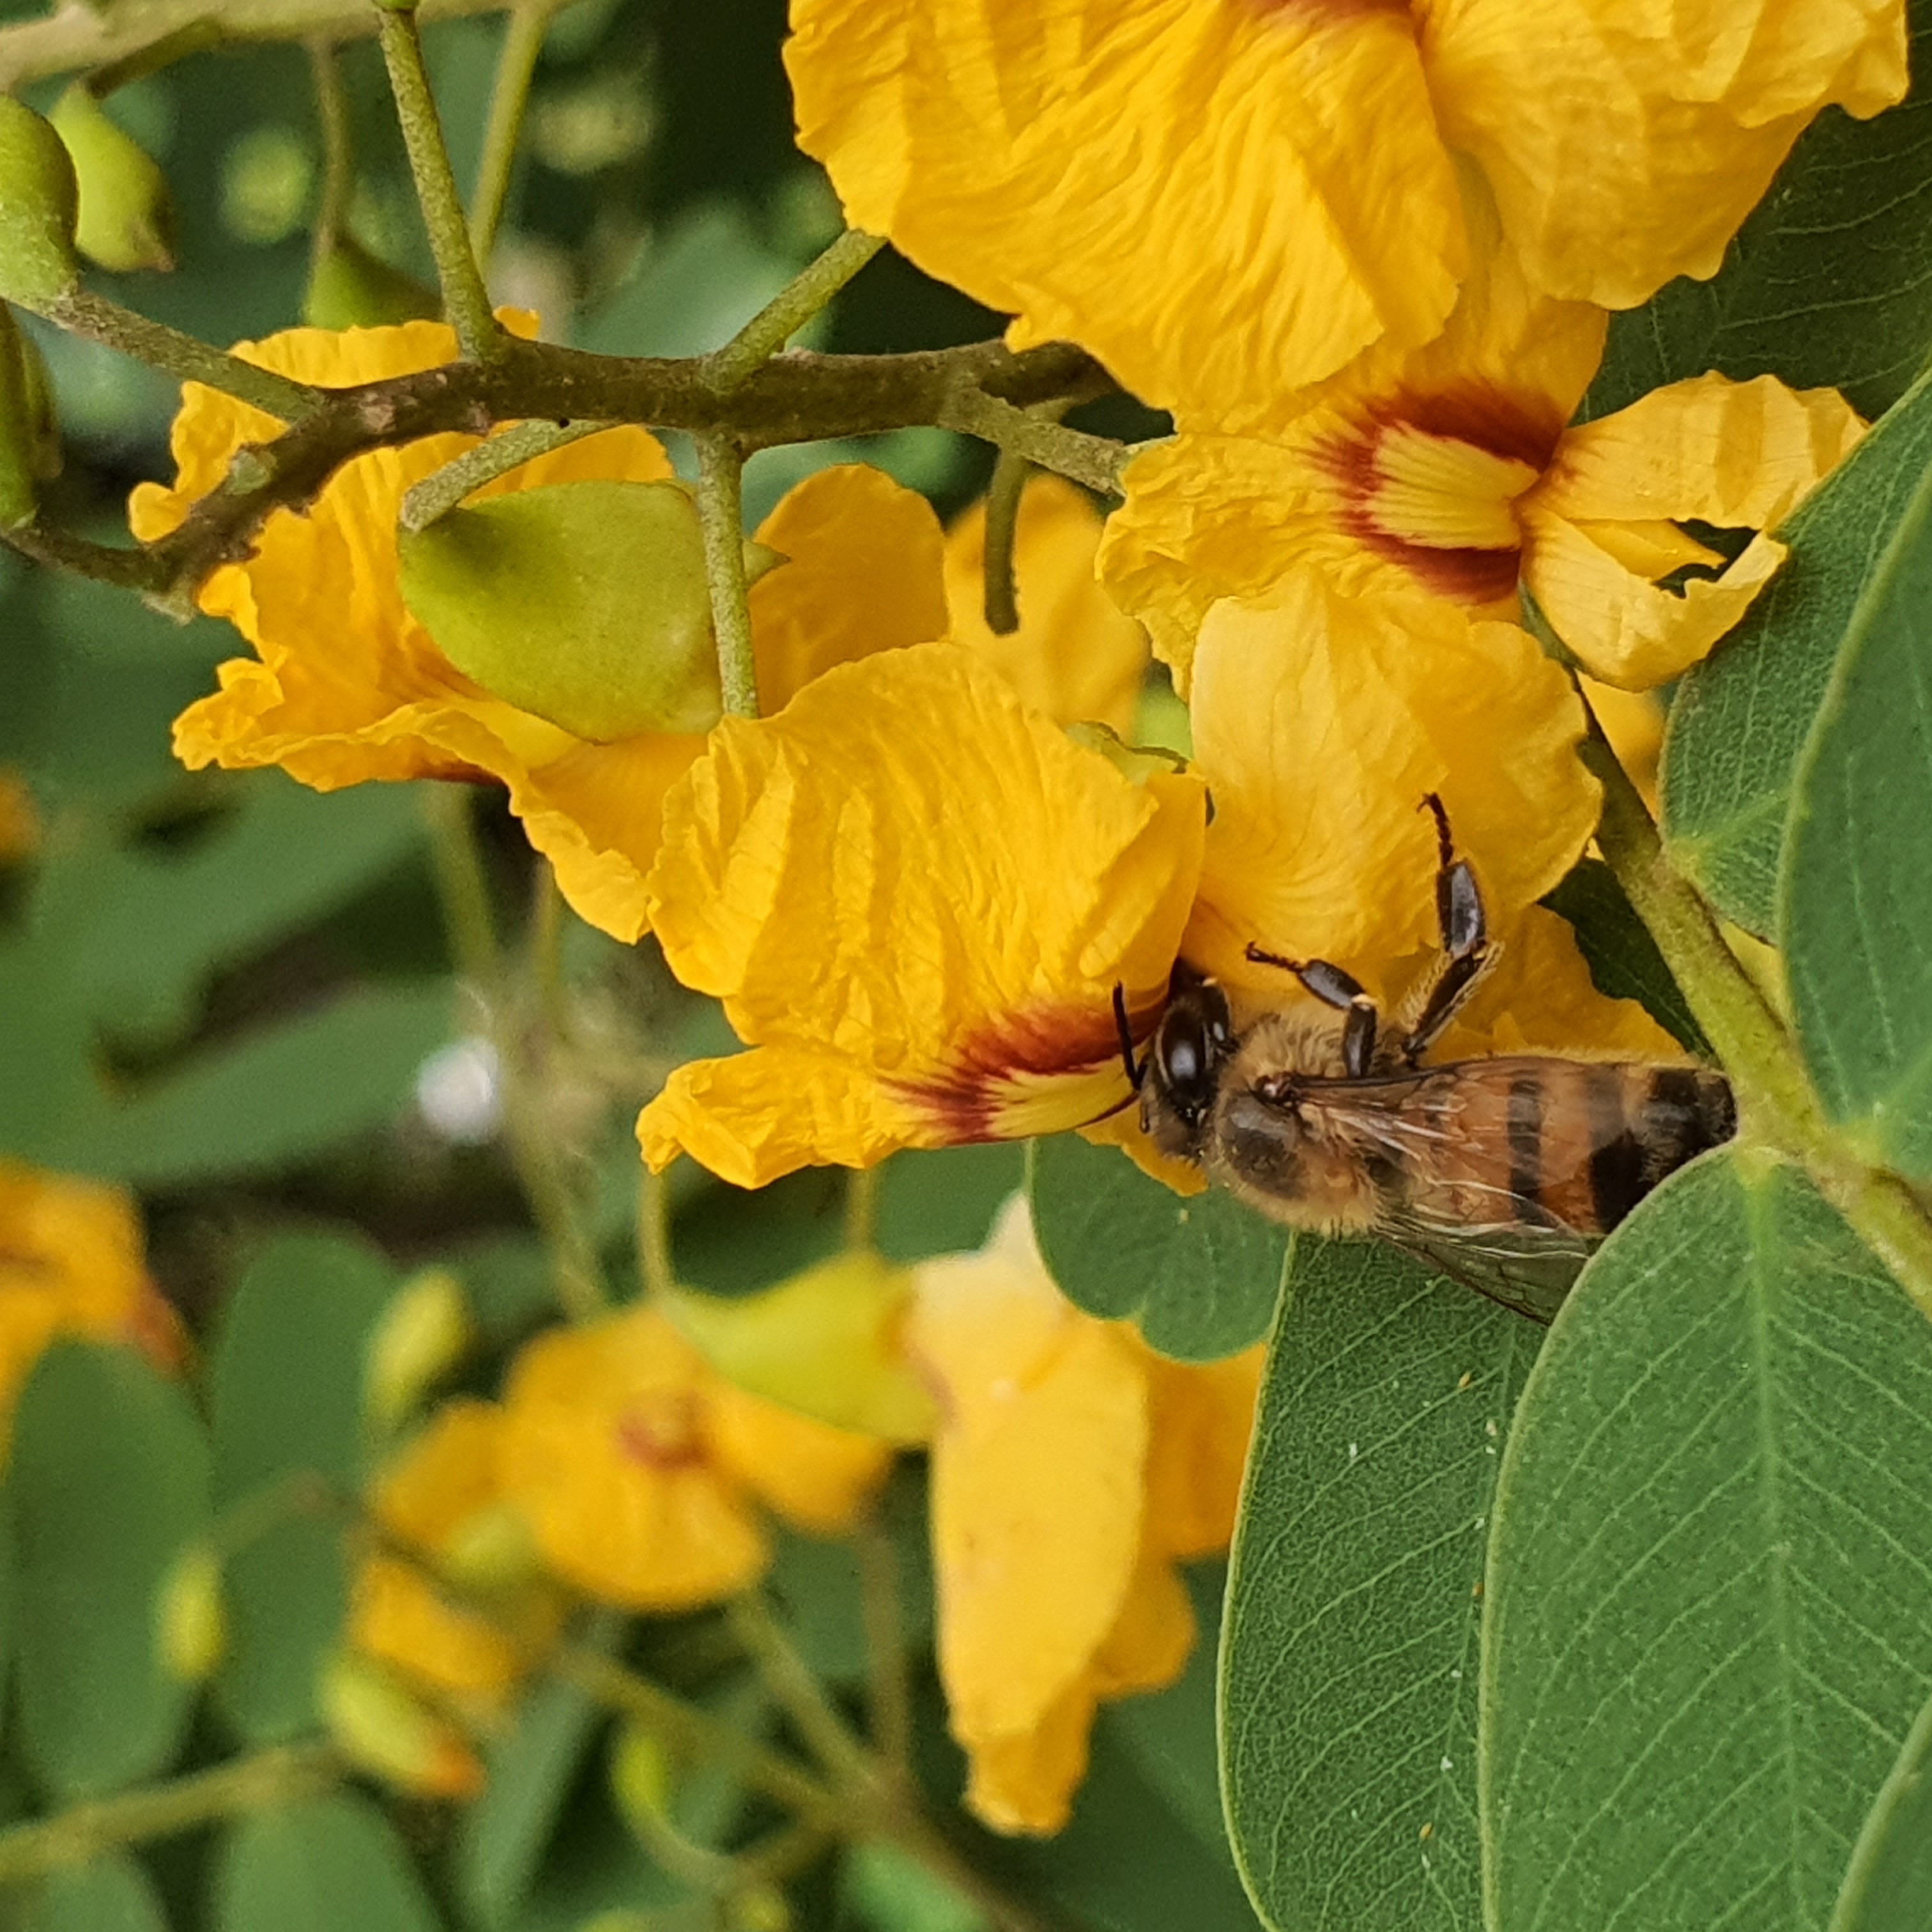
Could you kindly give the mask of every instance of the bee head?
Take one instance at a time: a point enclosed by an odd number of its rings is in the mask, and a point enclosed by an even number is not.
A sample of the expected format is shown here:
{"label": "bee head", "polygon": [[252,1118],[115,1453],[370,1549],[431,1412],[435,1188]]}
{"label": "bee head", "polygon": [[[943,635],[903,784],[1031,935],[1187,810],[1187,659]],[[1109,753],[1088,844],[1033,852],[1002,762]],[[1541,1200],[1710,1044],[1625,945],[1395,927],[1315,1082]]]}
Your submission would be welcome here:
{"label": "bee head", "polygon": [[1178,968],[1168,1000],[1150,1043],[1142,1108],[1142,1125],[1164,1153],[1198,1159],[1225,1068],[1235,1045],[1227,998],[1219,986],[1184,968]]}

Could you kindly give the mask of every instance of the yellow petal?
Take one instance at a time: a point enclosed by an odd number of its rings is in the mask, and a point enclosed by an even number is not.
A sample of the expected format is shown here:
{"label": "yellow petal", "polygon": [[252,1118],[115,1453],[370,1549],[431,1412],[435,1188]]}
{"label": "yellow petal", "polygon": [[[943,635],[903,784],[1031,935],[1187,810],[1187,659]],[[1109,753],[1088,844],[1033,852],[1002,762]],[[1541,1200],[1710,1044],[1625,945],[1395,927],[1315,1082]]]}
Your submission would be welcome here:
{"label": "yellow petal", "polygon": [[518,1357],[507,1391],[499,1466],[504,1492],[527,1516],[545,1559],[563,1576],[605,1600],[640,1609],[680,1609],[742,1589],[763,1571],[769,1553],[762,1532],[740,1497],[736,1480],[715,1462],[706,1425],[710,1371],[661,1314],[643,1308],[587,1326],[541,1335]]}
{"label": "yellow petal", "polygon": [[1198,1365],[1175,1362],[1148,1352],[1151,1412],[1145,1543],[1148,1548],[1180,1559],[1205,1556],[1226,1549],[1232,1535],[1265,1350],[1259,1346],[1224,1360]]}
{"label": "yellow petal", "polygon": [[1215,805],[1198,908],[1184,950],[1196,965],[1279,1003],[1284,976],[1244,958],[1250,942],[1290,958],[1322,957],[1344,965],[1382,992],[1390,962],[1438,943],[1436,834],[1421,802],[1432,792],[1444,802],[1460,850],[1472,861],[1494,920],[1539,897],[1566,873],[1595,827],[1600,791],[1574,754],[1584,718],[1569,680],[1520,627],[1470,620],[1442,600],[1340,597],[1312,571],[1289,576],[1268,600],[1216,605],[1203,628],[1196,663],[1194,715],[1197,755],[1210,779]]}
{"label": "yellow petal", "polygon": [[1233,426],[1290,387],[1324,376],[1384,334],[1408,344],[1433,336],[1453,302],[1462,242],[1454,174],[1438,139],[1406,14],[1381,8],[1258,8],[1207,0],[1082,0],[1058,10],[986,7],[971,0],[795,0],[788,54],[802,147],[826,166],[853,224],[887,236],[919,266],[1018,320],[1016,344],[1066,338],[1089,347],[1129,388],[1156,406],[1193,406]]}
{"label": "yellow petal", "polygon": [[754,584],[750,597],[760,706],[767,716],[782,709],[805,684],[833,666],[880,650],[938,639],[946,632],[946,608],[942,581],[943,537],[936,516],[926,498],[867,465],[844,465],[820,470],[788,492],[757,531],[757,539],[788,560]]}
{"label": "yellow petal", "polygon": [[740,1037],[771,1049],[772,1059],[698,1064],[644,1112],[639,1131],[654,1165],[684,1146],[742,1150],[732,1171],[768,1179],[810,1160],[874,1160],[891,1147],[988,1138],[1078,1124],[1124,1096],[1112,1002],[1118,984],[1142,1012],[1162,996],[1196,876],[1204,813],[1198,779],[1163,772],[1137,785],[1021,704],[1004,682],[957,647],[941,644],[884,654],[827,673],[775,719],[722,722],[706,753],[666,802],[664,847],[650,880],[652,920],[673,969],[686,983],[719,997]]}
{"label": "yellow petal", "polygon": [[1666,714],[1662,703],[1653,692],[1630,693],[1586,677],[1581,680],[1584,697],[1627,773],[1634,779],[1654,816],[1658,810],[1658,770]]}
{"label": "yellow petal", "polygon": [[939,1659],[956,1736],[987,1741],[1030,1731],[1086,1670],[1118,1618],[1138,1561],[1148,1426],[1146,1377],[1129,1337],[1065,1304],[1038,1264],[995,1251],[924,1264],[908,1346],[938,1389],[946,1420],[932,1449],[932,1510],[940,1615]]}
{"label": "yellow petal", "polygon": [[1100,1699],[1090,1677],[1084,1676],[1051,1703],[1038,1722],[1024,1731],[980,1737],[963,1733],[955,1724],[954,1733],[968,1754],[968,1779],[963,1800],[967,1809],[990,1828],[1010,1834],[1050,1835],[1064,1828],[1070,1817],[1072,1795],[1085,1774],[1090,1756],[1090,1737]]}
{"label": "yellow petal", "polygon": [[1700,0],[1688,5],[1635,10],[1618,0],[1438,0],[1424,12],[1423,56],[1446,140],[1481,162],[1500,204],[1504,229],[1538,286],[1616,308],[1636,306],[1674,275],[1712,276],[1732,235],[1762,196],[1796,136],[1820,107],[1833,100],[1865,116],[1902,98],[1906,84],[1904,8],[1894,0]]}
{"label": "yellow petal", "polygon": [[1594,677],[1624,690],[1642,690],[1666,683],[1702,658],[1720,638],[1733,628],[1784,561],[1786,548],[1774,538],[1760,534],[1717,579],[1690,579],[1678,593],[1659,588],[1628,570],[1585,530],[1546,510],[1530,510],[1524,518],[1529,534],[1525,575],[1552,629]]}
{"label": "yellow petal", "polygon": [[1655,390],[1623,410],[1568,431],[1532,502],[1571,521],[1693,518],[1718,527],[1772,528],[1850,452],[1866,431],[1864,422],[1834,389],[1792,391],[1771,376],[1739,383],[1712,374]]}
{"label": "yellow petal", "polygon": [[488,1621],[450,1604],[414,1566],[390,1557],[376,1556],[365,1562],[356,1575],[352,1594],[348,1640],[353,1648],[431,1690],[490,1708],[500,1706],[527,1668],[515,1645]]}
{"label": "yellow petal", "polygon": [[1014,574],[1020,626],[1010,634],[995,634],[984,615],[985,505],[974,505],[952,526],[946,541],[945,578],[951,638],[999,669],[1028,705],[1063,723],[1097,721],[1131,740],[1148,658],[1148,638],[1141,626],[1122,614],[1099,586],[1094,569],[1102,520],[1087,494],[1061,478],[1044,473],[1028,481],[1021,501],[1014,545]]}
{"label": "yellow petal", "polygon": [[863,1514],[891,1465],[893,1445],[878,1438],[830,1425],[742,1390],[719,1377],[713,1385],[708,1408],[707,1430],[719,1466],[734,1474],[774,1510],[799,1528],[826,1535],[849,1530]]}

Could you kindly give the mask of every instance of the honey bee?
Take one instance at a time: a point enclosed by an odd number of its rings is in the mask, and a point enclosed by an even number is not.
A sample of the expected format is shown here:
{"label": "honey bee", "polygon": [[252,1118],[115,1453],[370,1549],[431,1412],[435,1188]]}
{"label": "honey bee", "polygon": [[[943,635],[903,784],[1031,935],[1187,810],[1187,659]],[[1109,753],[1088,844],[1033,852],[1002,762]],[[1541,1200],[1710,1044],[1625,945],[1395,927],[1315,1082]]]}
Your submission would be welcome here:
{"label": "honey bee", "polygon": [[1731,1138],[1736,1121],[1731,1089],[1720,1074],[1700,1067],[1514,1054],[1424,1066],[1420,1062],[1496,958],[1474,871],[1455,854],[1444,808],[1433,794],[1424,801],[1438,828],[1440,961],[1389,1023],[1354,978],[1327,961],[1291,961],[1250,944],[1247,957],[1291,974],[1315,1001],[1264,1012],[1238,1031],[1225,991],[1181,964],[1144,1057],[1137,1061],[1123,994],[1114,1002],[1130,1078],[1140,1096],[1142,1126],[1162,1152],[1191,1161],[1263,1214],[1291,1227],[1326,1234],[1375,1234],[1532,1319],[1550,1321],[1589,1252],[1660,1180],[1694,1156]]}

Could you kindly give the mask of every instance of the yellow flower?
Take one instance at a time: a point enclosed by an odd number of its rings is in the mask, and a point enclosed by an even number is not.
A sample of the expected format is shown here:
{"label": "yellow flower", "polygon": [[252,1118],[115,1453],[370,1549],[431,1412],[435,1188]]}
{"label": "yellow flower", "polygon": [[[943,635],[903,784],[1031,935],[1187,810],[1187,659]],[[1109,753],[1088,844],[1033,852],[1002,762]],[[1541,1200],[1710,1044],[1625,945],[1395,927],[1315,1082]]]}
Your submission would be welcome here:
{"label": "yellow flower", "polygon": [[[1533,294],[1509,251],[1490,245],[1445,334],[1419,352],[1379,349],[1300,397],[1266,436],[1186,433],[1138,456],[1124,478],[1127,502],[1108,523],[1100,568],[1113,594],[1147,622],[1184,688],[1196,632],[1216,599],[1261,595],[1292,565],[1316,564],[1345,591],[1390,588],[1437,595],[1487,616],[1519,616],[1519,582],[1531,592],[1556,632],[1596,678],[1629,690],[1678,676],[1738,621],[1786,554],[1767,531],[1851,450],[1864,425],[1834,390],[1794,392],[1771,376],[1742,384],[1712,375],[1670,386],[1598,422],[1565,428],[1600,359],[1605,318],[1600,310]],[[1759,533],[1730,565],[1680,526],[1685,519]],[[1659,582],[1684,568],[1722,567],[1672,592]]]}
{"label": "yellow flower", "polygon": [[660,1311],[642,1306],[587,1326],[547,1333],[524,1349],[512,1372],[499,1467],[506,1493],[529,1520],[544,1559],[560,1575],[592,1595],[639,1610],[676,1610],[712,1600],[748,1586],[764,1570],[770,1553],[754,1498],[800,1526],[825,1534],[849,1526],[863,1508],[891,1460],[891,1445],[812,1420],[736,1389],[713,1372]]}
{"label": "yellow flower", "polygon": [[1075,743],[965,649],[939,644],[879,656],[828,674],[775,719],[723,722],[704,757],[666,802],[665,844],[650,883],[652,922],[674,970],[686,983],[717,996],[750,1053],[680,1067],[639,1124],[647,1158],[662,1166],[681,1148],[739,1185],[755,1186],[813,1160],[868,1166],[898,1148],[1020,1136],[1078,1124],[1118,1099],[1120,1066],[1112,1001],[1117,984],[1144,1011],[1163,996],[1198,869],[1205,811],[1199,778],[1163,770],[1136,786],[1100,753]]}
{"label": "yellow flower", "polygon": [[0,1160],[0,1418],[8,1416],[34,1364],[50,1343],[64,1336],[125,1342],[140,1347],[160,1367],[177,1368],[184,1346],[179,1322],[144,1271],[139,1218],[132,1198],[121,1190]]}
{"label": "yellow flower", "polygon": [[[1306,997],[1246,949],[1334,960],[1383,998],[1403,989],[1437,944],[1435,836],[1420,802],[1438,794],[1480,877],[1503,956],[1442,1043],[1444,1058],[1523,1044],[1669,1057],[1675,1048],[1638,1006],[1597,996],[1567,925],[1534,903],[1568,872],[1594,829],[1600,794],[1574,754],[1584,716],[1566,676],[1519,626],[1472,619],[1440,598],[1342,594],[1309,569],[1290,573],[1265,599],[1222,602],[1204,623],[1196,657],[1193,767],[1132,778],[1027,710],[966,654],[943,645],[880,656],[823,680],[782,719],[728,723],[667,805],[665,847],[651,878],[652,920],[674,973],[718,997],[751,1052],[682,1067],[639,1120],[646,1160],[661,1167],[682,1150],[740,1185],[757,1185],[813,1161],[869,1166],[895,1149],[1052,1132],[1094,1122],[1129,1097],[1112,1004],[1119,988],[1141,1033],[1163,1000],[1176,957],[1220,977],[1251,1008]],[[1096,1132],[1133,1143],[1138,1133],[1130,1112]]]}
{"label": "yellow flower", "polygon": [[973,650],[1002,673],[1027,704],[1062,723],[1096,721],[1125,737],[1131,734],[1150,656],[1147,634],[1140,624],[1124,615],[1096,582],[1095,562],[1103,527],[1101,516],[1084,492],[1060,477],[1044,473],[1029,479],[1022,499],[1014,547],[1014,569],[1019,626],[1010,634],[996,634],[984,616],[985,505],[974,505],[957,520],[946,536],[944,566],[950,639]]}
{"label": "yellow flower", "polygon": [[1707,277],[1805,124],[1828,101],[1867,116],[1903,97],[1906,82],[1904,7],[1896,0],[1723,0],[1643,11],[1612,0],[1456,0],[1291,7],[1224,0],[1075,0],[1051,10],[954,0],[794,0],[788,52],[802,146],[827,167],[853,224],[885,236],[920,266],[1016,319],[1012,341],[1077,340],[1149,403],[1228,430],[1255,428],[1289,389],[1329,375],[1376,342],[1412,350],[1440,332],[1468,262],[1458,167],[1480,170],[1537,290],[1614,308],[1634,306],[1676,274]]}
{"label": "yellow flower", "polygon": [[[450,1600],[422,1568],[399,1556],[378,1552],[363,1562],[353,1585],[350,1644],[474,1723],[498,1718],[535,1654],[557,1634],[562,1606],[536,1574],[534,1547],[505,1505],[497,1464],[505,1420],[494,1405],[463,1400],[446,1405],[381,1477],[371,1502],[374,1516],[384,1532],[458,1584],[488,1594],[492,1615],[476,1614]],[[506,1544],[528,1549],[528,1564],[502,1557]]]}
{"label": "yellow flower", "polygon": [[[642,882],[656,848],[658,802],[704,746],[700,734],[646,732],[608,743],[590,742],[494,696],[452,667],[404,604],[398,584],[395,523],[404,493],[476,441],[450,434],[359,456],[338,471],[307,511],[275,512],[247,560],[214,571],[200,593],[203,608],[232,620],[260,655],[222,666],[220,689],[176,721],[176,752],[190,766],[275,764],[322,790],[372,778],[490,777],[502,782],[533,844],[551,861],[564,894],[584,919],[627,940],[644,929]],[[878,472],[856,466],[819,472],[789,495],[757,534],[790,561],[753,587],[752,605],[762,698],[771,710],[824,667],[873,650],[942,635],[946,620],[940,580],[942,534],[928,504]],[[129,506],[134,534],[149,540],[175,529],[220,482],[236,452],[274,433],[273,419],[230,398],[189,383],[172,439],[178,473],[175,486],[140,485]],[[248,359],[304,380],[338,386],[429,368],[454,356],[454,336],[443,324],[339,332],[301,328],[238,348]],[[626,428],[600,433],[520,466],[481,494],[582,479],[653,480],[671,473],[662,448],[646,431]]]}
{"label": "yellow flower", "polygon": [[1039,1258],[1023,1198],[1014,1201],[983,1251],[922,1264],[908,1346],[940,1395],[944,1420],[931,1448],[932,1517],[938,1599],[938,1654],[954,1734],[969,1756],[968,1808],[998,1830],[1047,1833],[1060,1828],[1087,1762],[1088,1736],[1098,1702],[1172,1682],[1196,1636],[1190,1604],[1174,1563],[1224,1547],[1231,1533],[1258,1382],[1261,1351],[1198,1369],[1155,1357],[1129,1327],[1084,1316],[1060,1298]]}

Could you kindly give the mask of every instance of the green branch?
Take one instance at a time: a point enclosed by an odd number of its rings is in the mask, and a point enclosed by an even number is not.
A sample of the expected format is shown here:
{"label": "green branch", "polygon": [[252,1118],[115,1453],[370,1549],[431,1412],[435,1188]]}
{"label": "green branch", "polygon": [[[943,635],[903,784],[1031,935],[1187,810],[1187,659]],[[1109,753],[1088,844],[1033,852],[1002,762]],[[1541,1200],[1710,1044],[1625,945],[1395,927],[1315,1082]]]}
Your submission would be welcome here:
{"label": "green branch", "polygon": [[729,395],[822,310],[832,299],[885,245],[884,238],[848,229],[724,345],[704,358],[707,376],[720,395]]}
{"label": "green branch", "polygon": [[486,272],[506,204],[530,88],[557,0],[523,0],[511,10],[498,60],[468,222],[473,260]]}
{"label": "green branch", "polygon": [[1015,570],[1015,550],[1019,510],[1027,478],[1034,466],[1024,458],[1008,449],[1000,450],[986,495],[982,564],[984,619],[990,631],[998,635],[1009,635],[1018,630],[1020,621]]}
{"label": "green branch", "polygon": [[760,711],[742,529],[742,452],[727,436],[712,434],[698,439],[700,477],[697,495],[724,711],[730,715],[755,719]]}

